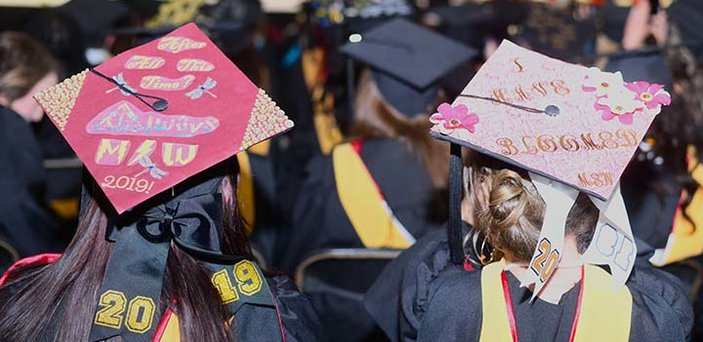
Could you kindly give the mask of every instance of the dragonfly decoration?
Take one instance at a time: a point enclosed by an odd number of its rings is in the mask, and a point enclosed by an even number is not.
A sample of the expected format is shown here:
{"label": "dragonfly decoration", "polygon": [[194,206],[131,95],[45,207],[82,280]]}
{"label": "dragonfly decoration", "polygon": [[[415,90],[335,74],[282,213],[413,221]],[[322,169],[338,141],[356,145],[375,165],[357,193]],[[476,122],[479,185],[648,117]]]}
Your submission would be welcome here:
{"label": "dragonfly decoration", "polygon": [[189,98],[194,100],[199,98],[205,93],[206,93],[214,98],[217,98],[217,96],[211,92],[209,90],[214,88],[217,84],[217,81],[213,80],[212,78],[208,77],[205,82],[196,88],[189,92],[185,94]]}
{"label": "dragonfly decoration", "polygon": [[123,95],[127,96],[131,95],[129,91],[133,92],[131,93],[136,93],[136,90],[130,86],[128,84],[125,80],[122,72],[121,72],[117,75],[112,77],[112,78],[119,86],[114,87],[106,91],[105,93],[110,93],[115,90],[120,89]]}
{"label": "dragonfly decoration", "polygon": [[155,179],[162,179],[162,177],[168,175],[168,172],[163,170],[159,169],[156,165],[148,156],[145,156],[139,160],[139,164],[146,169],[133,176],[136,178],[149,171],[150,176]]}

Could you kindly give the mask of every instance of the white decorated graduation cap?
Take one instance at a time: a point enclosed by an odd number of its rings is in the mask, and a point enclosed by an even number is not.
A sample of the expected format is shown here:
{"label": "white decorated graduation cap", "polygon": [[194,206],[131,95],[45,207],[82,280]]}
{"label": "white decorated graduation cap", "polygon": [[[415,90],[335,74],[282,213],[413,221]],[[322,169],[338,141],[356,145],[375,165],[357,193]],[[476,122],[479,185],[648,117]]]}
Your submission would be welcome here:
{"label": "white decorated graduation cap", "polygon": [[437,97],[438,85],[440,79],[454,69],[477,55],[476,50],[401,18],[396,18],[364,33],[351,35],[348,43],[340,49],[342,53],[371,67],[372,76],[384,98],[402,113],[410,116],[424,112],[426,108]]}
{"label": "white decorated graduation cap", "polygon": [[[540,242],[546,239],[550,247],[547,251],[535,250],[535,256],[543,252],[561,254],[566,216],[580,191],[588,194],[601,213],[593,245],[599,244],[598,237],[609,240],[602,242],[622,249],[608,255],[604,249],[589,248],[583,257],[585,262],[610,264],[616,283],[624,284],[634,261],[635,246],[619,188],[619,179],[661,106],[670,104],[670,97],[662,85],[650,84],[645,80],[625,82],[620,72],[611,73],[563,62],[520,47],[508,41],[504,41],[452,104],[442,104],[430,119],[433,125],[431,132],[434,137],[452,143],[451,187],[460,189],[461,174],[460,145],[528,171],[532,180],[547,206]],[[535,275],[536,295],[552,273],[543,274],[536,270],[528,274]],[[455,222],[458,217],[458,200],[453,197],[456,208],[449,208]],[[457,232],[450,224],[450,238],[456,239]],[[633,257],[615,259],[622,252]]]}

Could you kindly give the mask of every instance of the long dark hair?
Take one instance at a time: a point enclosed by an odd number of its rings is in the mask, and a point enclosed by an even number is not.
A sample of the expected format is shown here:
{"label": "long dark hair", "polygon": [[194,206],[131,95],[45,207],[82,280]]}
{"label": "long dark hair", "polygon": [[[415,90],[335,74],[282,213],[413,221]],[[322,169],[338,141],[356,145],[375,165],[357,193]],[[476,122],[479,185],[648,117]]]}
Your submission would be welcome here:
{"label": "long dark hair", "polygon": [[[97,293],[113,246],[105,239],[108,219],[113,209],[95,183],[92,194],[81,216],[75,237],[64,253],[56,262],[43,266],[31,266],[18,269],[10,275],[10,280],[0,290],[0,298],[9,298],[4,303],[0,303],[0,341],[31,341],[53,337],[57,341],[81,341],[88,339]],[[234,335],[225,325],[230,315],[220,303],[220,296],[211,283],[209,272],[204,264],[172,244],[168,260],[161,297],[161,308],[169,307],[179,318],[182,341],[234,341]],[[222,248],[224,253],[243,256],[251,258],[251,252],[236,201],[236,177],[238,170],[236,159],[232,158],[224,162],[226,171],[220,190],[223,195],[224,222]],[[55,336],[44,336],[49,325],[58,318]],[[11,290],[11,296],[2,293]]]}

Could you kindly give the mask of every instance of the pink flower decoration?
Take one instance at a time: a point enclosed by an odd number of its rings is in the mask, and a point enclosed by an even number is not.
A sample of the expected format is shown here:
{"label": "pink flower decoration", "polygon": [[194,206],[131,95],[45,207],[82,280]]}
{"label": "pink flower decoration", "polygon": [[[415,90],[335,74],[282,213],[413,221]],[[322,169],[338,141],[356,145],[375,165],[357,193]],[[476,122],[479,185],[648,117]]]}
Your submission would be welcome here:
{"label": "pink flower decoration", "polygon": [[599,98],[594,105],[595,109],[602,112],[602,120],[609,121],[616,117],[623,124],[629,125],[633,123],[634,114],[643,110],[644,108],[641,103],[634,98],[635,94],[627,90],[623,92],[614,92],[605,97]]}
{"label": "pink flower decoration", "polygon": [[659,84],[652,84],[642,81],[638,81],[630,83],[626,83],[625,87],[637,94],[636,99],[644,103],[648,109],[652,109],[660,107],[662,105],[669,105],[671,102],[671,98],[668,92],[664,91],[664,86]]}
{"label": "pink flower decoration", "polygon": [[438,113],[433,114],[430,118],[430,121],[437,127],[442,134],[450,134],[459,128],[473,133],[475,132],[475,125],[479,122],[479,118],[477,114],[469,111],[465,105],[461,104],[454,106],[447,103],[442,103],[438,108]]}

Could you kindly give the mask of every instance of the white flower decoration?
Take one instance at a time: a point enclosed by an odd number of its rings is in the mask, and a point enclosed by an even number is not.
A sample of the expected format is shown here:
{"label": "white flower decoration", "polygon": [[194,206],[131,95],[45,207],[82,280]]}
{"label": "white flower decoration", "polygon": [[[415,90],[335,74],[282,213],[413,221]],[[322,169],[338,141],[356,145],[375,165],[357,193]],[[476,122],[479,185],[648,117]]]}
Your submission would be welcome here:
{"label": "white flower decoration", "polygon": [[597,98],[613,92],[619,92],[626,88],[622,75],[619,71],[614,73],[604,72],[595,67],[591,67],[584,78],[584,82],[582,88],[584,91],[595,92]]}

